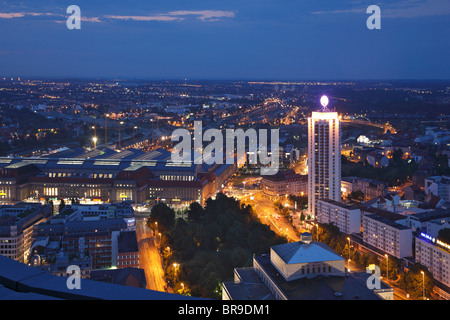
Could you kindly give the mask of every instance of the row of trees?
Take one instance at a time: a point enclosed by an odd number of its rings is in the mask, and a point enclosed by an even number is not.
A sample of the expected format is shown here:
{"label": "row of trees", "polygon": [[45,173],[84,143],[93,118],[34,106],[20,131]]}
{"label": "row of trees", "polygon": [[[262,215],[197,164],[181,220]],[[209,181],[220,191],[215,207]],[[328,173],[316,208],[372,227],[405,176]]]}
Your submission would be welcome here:
{"label": "row of trees", "polygon": [[[318,227],[312,229],[313,240],[322,242],[326,244],[340,255],[350,260],[361,268],[365,268],[372,264],[380,266],[381,275],[393,281],[401,288],[415,297],[419,298],[423,296],[423,290],[425,286],[425,295],[429,297],[434,288],[434,279],[432,275],[425,266],[417,263],[410,267],[408,271],[403,270],[401,261],[395,257],[391,256],[387,258],[382,258],[374,253],[357,251],[353,246],[349,246],[349,242],[346,236],[340,232],[339,228],[332,224],[320,224],[319,222]],[[421,274],[423,270],[424,275]]]}
{"label": "row of trees", "polygon": [[169,284],[177,291],[207,298],[221,299],[221,282],[233,279],[233,269],[237,267],[248,267],[252,265],[252,254],[260,254],[269,252],[271,246],[288,242],[285,238],[277,235],[267,225],[260,223],[252,207],[241,203],[237,200],[220,193],[215,200],[208,199],[204,208],[196,202],[192,203],[188,210],[186,220],[181,218],[175,219],[175,212],[165,204],[159,203],[153,207],[147,223],[149,227],[153,229],[158,228],[158,233],[161,233],[161,251]]}

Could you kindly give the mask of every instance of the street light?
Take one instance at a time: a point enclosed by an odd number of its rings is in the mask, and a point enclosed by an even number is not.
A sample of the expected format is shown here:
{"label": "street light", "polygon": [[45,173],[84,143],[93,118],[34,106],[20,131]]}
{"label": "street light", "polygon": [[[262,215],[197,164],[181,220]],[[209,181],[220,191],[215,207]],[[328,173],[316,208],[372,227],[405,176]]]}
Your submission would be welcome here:
{"label": "street light", "polygon": [[348,250],[348,269],[350,272],[350,237],[347,237],[348,243],[349,241]]}
{"label": "street light", "polygon": [[134,126],[133,129],[133,143],[135,143],[135,130],[139,128],[136,126]]}
{"label": "street light", "polygon": [[421,273],[423,277],[423,300],[425,300],[425,275],[424,271],[421,271]]}
{"label": "street light", "polygon": [[109,114],[105,114],[105,147],[107,147],[107,119],[109,116]]}
{"label": "street light", "polygon": [[119,123],[119,149],[121,149],[121,132],[120,128],[122,124],[124,124],[123,120],[122,122],[121,120]]}
{"label": "street light", "polygon": [[386,266],[387,270],[386,268],[387,276],[387,280],[389,280],[388,271],[389,264],[388,263],[388,256],[389,255],[385,254],[386,260]]}
{"label": "street light", "polygon": [[94,150],[96,150],[97,138],[95,135],[92,139],[94,143]]}

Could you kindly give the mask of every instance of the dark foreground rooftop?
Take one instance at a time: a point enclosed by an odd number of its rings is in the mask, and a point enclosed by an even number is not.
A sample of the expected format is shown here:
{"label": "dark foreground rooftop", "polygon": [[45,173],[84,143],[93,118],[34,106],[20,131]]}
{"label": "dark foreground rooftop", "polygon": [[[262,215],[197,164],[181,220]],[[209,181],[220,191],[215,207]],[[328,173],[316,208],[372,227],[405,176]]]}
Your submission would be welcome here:
{"label": "dark foreground rooftop", "polygon": [[28,266],[24,264],[0,255],[0,300],[51,300],[55,299],[84,300],[186,300],[195,298],[163,292],[106,283],[85,279],[81,279],[81,289],[68,289],[66,283],[68,278],[55,276],[36,268]]}

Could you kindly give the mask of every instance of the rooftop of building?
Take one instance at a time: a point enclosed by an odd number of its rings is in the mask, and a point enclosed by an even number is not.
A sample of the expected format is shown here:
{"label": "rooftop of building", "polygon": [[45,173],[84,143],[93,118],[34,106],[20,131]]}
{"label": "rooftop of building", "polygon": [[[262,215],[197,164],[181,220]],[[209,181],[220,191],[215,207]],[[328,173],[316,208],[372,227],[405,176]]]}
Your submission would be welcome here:
{"label": "rooftop of building", "polygon": [[119,236],[118,241],[118,252],[120,253],[139,252],[138,244],[137,240],[136,231],[122,231]]}
{"label": "rooftop of building", "polygon": [[281,276],[276,268],[271,263],[269,255],[263,255],[259,256],[255,256],[255,260],[269,277],[275,282],[278,287],[289,300],[378,300],[382,299],[372,291],[368,289],[363,275],[351,274],[347,277],[343,276],[316,276],[312,278],[303,278],[291,281],[287,281]]}
{"label": "rooftop of building", "polygon": [[270,248],[287,264],[291,264],[310,263],[324,261],[336,261],[340,260],[344,261],[345,259],[339,255],[326,245],[326,244],[319,242],[304,243],[304,242],[299,241],[295,242],[273,246]]}
{"label": "rooftop of building", "polygon": [[38,268],[28,266],[24,264],[0,255],[0,300],[51,300],[55,299],[78,300],[197,300],[197,298],[163,292],[112,284],[86,279],[81,279],[81,288],[72,290],[67,287],[67,277],[60,277],[52,275]]}
{"label": "rooftop of building", "polygon": [[328,199],[318,199],[318,201],[320,201],[324,202],[329,203],[342,208],[352,210],[356,210],[360,208],[358,206],[354,206],[342,203],[334,200]]}
{"label": "rooftop of building", "polygon": [[430,210],[425,212],[421,212],[407,216],[411,219],[416,220],[417,220],[421,222],[425,222],[436,219],[446,218],[450,217],[450,209],[433,209],[435,210]]}
{"label": "rooftop of building", "polygon": [[372,215],[374,214],[382,218],[393,222],[406,219],[406,216],[401,214],[381,209],[372,207],[365,207],[361,209],[361,210]]}
{"label": "rooftop of building", "polygon": [[198,166],[192,162],[181,163],[171,162],[171,152],[163,149],[158,149],[145,153],[139,150],[130,149],[118,152],[108,149],[87,152],[81,155],[69,153],[47,155],[44,157],[0,157],[0,168],[13,169],[21,168],[30,165],[34,165],[42,171],[72,169],[85,169],[102,171],[107,170],[111,172],[130,171],[135,171],[143,167],[147,167],[154,170],[195,170]]}
{"label": "rooftop of building", "polygon": [[237,268],[234,270],[235,276],[239,278],[239,282],[229,281],[223,283],[225,289],[231,297],[235,300],[275,300],[274,296],[272,295],[270,291],[261,279],[254,268]]}
{"label": "rooftop of building", "polygon": [[307,175],[303,175],[297,174],[293,169],[289,169],[287,170],[283,170],[285,171],[279,170],[276,174],[272,175],[267,175],[263,176],[263,179],[273,181],[282,181],[290,179],[302,179],[307,180]]}
{"label": "rooftop of building", "polygon": [[386,183],[382,181],[372,179],[368,178],[363,178],[354,176],[350,176],[348,177],[342,177],[341,180],[346,182],[353,183],[360,181],[366,182],[370,185],[376,186],[381,185],[385,185]]}
{"label": "rooftop of building", "polygon": [[133,268],[127,267],[127,268],[107,270],[94,270],[90,271],[90,279],[96,281],[100,281],[120,285],[124,285],[128,286],[141,288],[145,288],[147,283],[146,281],[145,272],[143,269]]}
{"label": "rooftop of building", "polygon": [[[396,229],[401,230],[409,230],[412,228],[407,227],[396,222],[378,215],[379,214],[371,214],[364,216],[371,219],[376,220],[382,223],[390,226]],[[406,217],[403,218],[406,219]]]}

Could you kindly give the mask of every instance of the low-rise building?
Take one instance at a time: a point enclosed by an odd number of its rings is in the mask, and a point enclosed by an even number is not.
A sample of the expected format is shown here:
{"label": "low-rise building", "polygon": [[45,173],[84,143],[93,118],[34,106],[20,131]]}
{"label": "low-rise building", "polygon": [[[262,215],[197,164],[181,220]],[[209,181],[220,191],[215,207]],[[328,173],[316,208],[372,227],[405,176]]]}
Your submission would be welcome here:
{"label": "low-rise building", "polygon": [[124,268],[140,268],[139,248],[138,245],[136,233],[135,231],[122,231],[119,236],[118,241],[118,247],[117,266],[119,269]]}
{"label": "low-rise building", "polygon": [[450,201],[450,177],[448,176],[432,176],[434,177],[429,177],[425,178],[425,194],[427,195],[432,194],[440,198],[445,202],[446,201]]}
{"label": "low-rise building", "polygon": [[278,173],[274,175],[268,175],[264,176],[261,182],[263,193],[269,197],[274,198],[283,197],[287,195],[293,195],[300,196],[307,195],[308,177],[307,175],[296,174],[294,170],[290,169],[285,171],[278,171]]}
{"label": "low-rise building", "polygon": [[355,177],[343,177],[341,181],[341,190],[344,197],[348,197],[352,192],[357,191],[361,191],[364,195],[364,202],[374,198],[382,196],[386,193],[387,190],[386,183],[379,181],[371,179]]}

